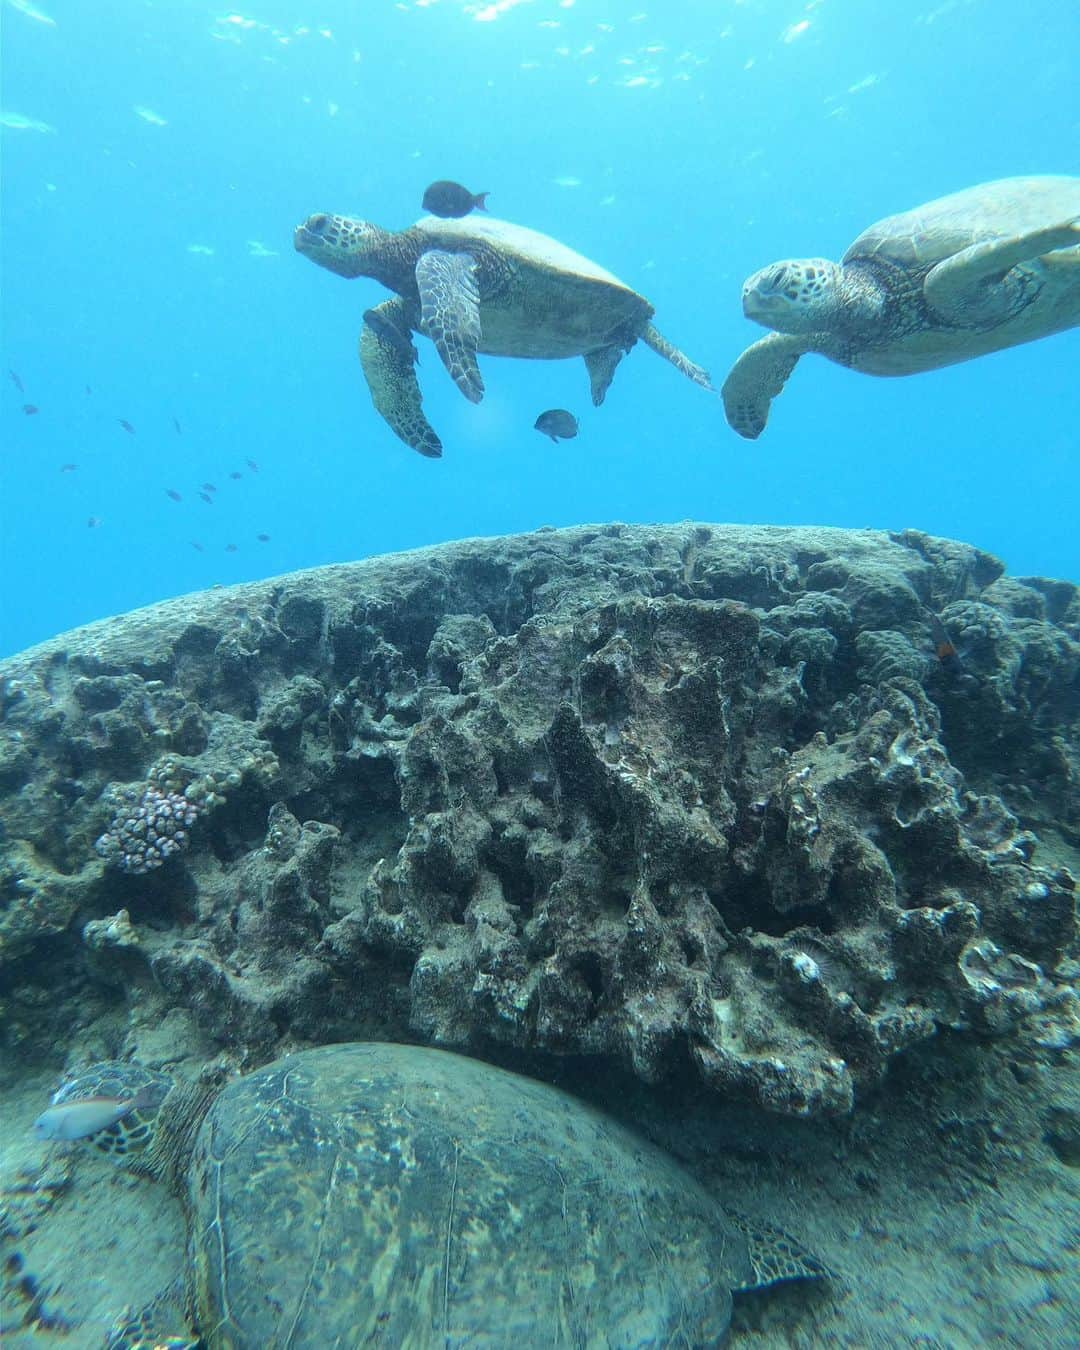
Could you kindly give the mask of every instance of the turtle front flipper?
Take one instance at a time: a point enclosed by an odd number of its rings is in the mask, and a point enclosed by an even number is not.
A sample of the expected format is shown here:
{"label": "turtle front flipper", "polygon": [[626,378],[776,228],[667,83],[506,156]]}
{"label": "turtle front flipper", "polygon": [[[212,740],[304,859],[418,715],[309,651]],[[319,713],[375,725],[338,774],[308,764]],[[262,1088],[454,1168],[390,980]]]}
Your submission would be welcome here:
{"label": "turtle front flipper", "polygon": [[106,1350],[199,1350],[202,1340],[185,1327],[183,1282],[178,1279],[142,1310],[127,1309],[111,1330],[106,1341]]}
{"label": "turtle front flipper", "polygon": [[440,357],[458,388],[470,402],[479,403],[485,390],[475,357],[481,337],[480,300],[475,257],[466,252],[453,253],[440,250],[429,250],[421,255],[416,265],[415,274],[421,300],[421,328],[432,340]]}
{"label": "turtle front flipper", "polygon": [[755,440],[765,428],[772,399],[781,393],[800,356],[810,349],[804,337],[773,333],[752,344],[738,358],[724,383],[721,393],[728,423],[741,437]]}
{"label": "turtle front flipper", "polygon": [[359,341],[360,361],[374,406],[392,430],[403,442],[427,457],[442,457],[441,442],[422,412],[422,399],[416,373],[412,343],[403,336],[412,330],[406,301],[396,297],[375,307],[372,313],[384,322],[364,322]]}
{"label": "turtle front flipper", "polygon": [[1034,266],[1024,266],[1058,250],[1080,247],[1080,216],[1045,228],[981,242],[959,251],[933,267],[924,280],[924,295],[927,302],[940,318],[959,327],[995,327],[1033,302],[1041,289],[1040,271]]}

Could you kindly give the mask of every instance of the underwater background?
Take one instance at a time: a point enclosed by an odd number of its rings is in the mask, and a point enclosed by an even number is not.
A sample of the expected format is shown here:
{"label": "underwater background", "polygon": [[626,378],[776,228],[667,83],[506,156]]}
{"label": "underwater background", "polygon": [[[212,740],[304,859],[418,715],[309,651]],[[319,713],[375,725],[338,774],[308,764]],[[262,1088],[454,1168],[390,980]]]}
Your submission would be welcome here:
{"label": "underwater background", "polygon": [[[839,255],[874,220],[981,181],[1015,174],[1080,172],[1080,7],[1057,0],[926,0],[665,0],[383,0],[261,3],[236,10],[170,0],[6,0],[2,7],[3,153],[2,655],[84,622],[188,591],[467,536],[604,520],[805,523],[921,530],[966,539],[1001,556],[1012,573],[1080,577],[1075,510],[1080,494],[1080,331],[925,375],[888,381],[857,375],[812,356],[800,363],[759,442],[743,442],[725,425],[722,406],[640,345],[620,368],[604,407],[592,409],[584,363],[481,359],[488,395],[474,408],[452,387],[429,342],[419,342],[425,411],[445,443],[444,460],[427,461],[398,443],[371,406],[354,351],[363,310],[387,297],[373,280],[341,281],[293,252],[292,228],[312,211],[347,212],[397,230],[417,219],[426,184],[447,177],[488,192],[491,214],[546,231],[614,272],[655,304],[657,327],[720,382],[741,350],[763,332],[740,314],[742,278],[778,257]],[[564,406],[581,419],[579,438],[555,445],[532,429],[538,412]]]}

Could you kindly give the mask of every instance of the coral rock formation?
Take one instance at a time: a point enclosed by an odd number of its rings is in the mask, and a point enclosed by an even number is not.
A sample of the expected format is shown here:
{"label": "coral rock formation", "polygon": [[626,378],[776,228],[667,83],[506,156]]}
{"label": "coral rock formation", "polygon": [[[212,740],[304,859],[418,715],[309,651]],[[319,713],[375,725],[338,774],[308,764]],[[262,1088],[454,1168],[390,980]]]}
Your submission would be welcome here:
{"label": "coral rock formation", "polygon": [[[72,1000],[97,986],[126,1001],[127,1017],[181,1007],[239,1059],[268,1057],[280,1045],[383,1034],[464,1048],[592,1057],[618,1063],[649,1083],[692,1070],[715,1091],[789,1114],[845,1113],[903,1050],[948,1027],[1001,1036],[1023,1019],[1043,1019],[1049,1044],[1075,1035],[1078,1008],[1063,959],[1076,934],[1074,871],[1080,835],[1080,593],[1067,583],[1008,578],[987,553],[923,535],[812,529],[612,525],[457,544],[190,597],[78,631],[1,663],[0,818],[2,829],[0,956],[15,1040],[50,1033],[29,1015],[58,961],[69,971]],[[83,930],[124,907],[138,942],[82,944]],[[101,966],[113,958],[129,973],[109,986]]]}

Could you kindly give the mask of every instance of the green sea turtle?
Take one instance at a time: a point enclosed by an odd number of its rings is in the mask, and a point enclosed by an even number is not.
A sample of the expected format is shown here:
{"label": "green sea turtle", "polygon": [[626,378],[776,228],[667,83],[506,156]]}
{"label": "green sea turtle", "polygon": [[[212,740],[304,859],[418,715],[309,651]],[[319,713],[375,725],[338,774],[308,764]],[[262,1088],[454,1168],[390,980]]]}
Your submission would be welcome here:
{"label": "green sea turtle", "polygon": [[851,244],[839,265],[824,259],[784,260],[749,276],[742,293],[744,314],[776,332],[749,346],[735,363],[722,389],[727,420],[740,435],[755,440],[766,426],[770,403],[782,390],[800,356],[814,351],[855,370],[882,376],[905,375],[941,367],[1057,333],[1080,324],[1080,178],[1061,176],[1015,177],[987,183],[939,199],[875,223]]}
{"label": "green sea turtle", "polygon": [[429,215],[402,232],[390,232],[365,221],[321,213],[310,216],[294,233],[295,249],[343,278],[372,277],[397,294],[372,310],[379,320],[361,327],[360,360],[375,407],[400,439],[427,457],[441,456],[441,442],[423,414],[410,333],[429,336],[456,385],[469,401],[480,403],[484,390],[476,354],[551,359],[583,356],[588,371],[594,405],[602,403],[618,363],[639,338],[700,386],[711,390],[709,375],[665,339],[651,323],[653,305],[605,269],[543,233],[493,218],[444,219]]}
{"label": "green sea turtle", "polygon": [[357,1042],[302,1051],[229,1083],[216,1093],[131,1063],[110,1062],[87,1069],[60,1091],[54,1104],[115,1099],[132,1107],[89,1140],[134,1170],[171,1183],[182,1196],[190,1226],[186,1275],[141,1312],[126,1312],[109,1339],[112,1350],[207,1346],[209,1350],[378,1346],[426,1348],[556,1345],[597,1347],[700,1346],[722,1343],[729,1323],[732,1291],[829,1272],[782,1233],[730,1215],[669,1156],[563,1091],[471,1059],[426,1047]]}

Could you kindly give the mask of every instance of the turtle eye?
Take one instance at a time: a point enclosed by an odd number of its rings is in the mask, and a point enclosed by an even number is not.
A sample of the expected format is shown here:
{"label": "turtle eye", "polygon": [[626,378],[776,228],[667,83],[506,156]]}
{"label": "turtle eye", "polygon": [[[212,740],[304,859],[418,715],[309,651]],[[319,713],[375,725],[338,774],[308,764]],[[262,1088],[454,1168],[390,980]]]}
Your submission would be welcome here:
{"label": "turtle eye", "polygon": [[767,285],[774,290],[778,290],[782,288],[785,280],[785,270],[782,268],[777,268],[772,272],[767,280]]}
{"label": "turtle eye", "polygon": [[311,233],[322,234],[325,230],[328,223],[328,217],[324,214],[320,214],[310,217],[306,227]]}

